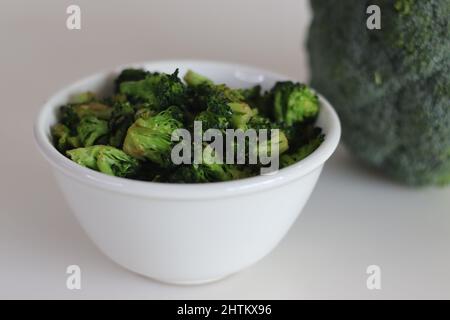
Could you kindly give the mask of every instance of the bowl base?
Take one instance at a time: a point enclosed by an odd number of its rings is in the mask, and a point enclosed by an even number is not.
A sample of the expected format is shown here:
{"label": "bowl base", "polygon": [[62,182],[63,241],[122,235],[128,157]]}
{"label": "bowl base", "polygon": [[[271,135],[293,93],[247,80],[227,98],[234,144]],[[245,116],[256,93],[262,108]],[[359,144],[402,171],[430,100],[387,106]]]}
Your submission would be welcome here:
{"label": "bowl base", "polygon": [[189,286],[204,285],[220,281],[231,276],[232,274],[228,274],[216,278],[197,280],[178,280],[166,279],[154,278],[150,277],[150,279],[166,284],[184,286]]}

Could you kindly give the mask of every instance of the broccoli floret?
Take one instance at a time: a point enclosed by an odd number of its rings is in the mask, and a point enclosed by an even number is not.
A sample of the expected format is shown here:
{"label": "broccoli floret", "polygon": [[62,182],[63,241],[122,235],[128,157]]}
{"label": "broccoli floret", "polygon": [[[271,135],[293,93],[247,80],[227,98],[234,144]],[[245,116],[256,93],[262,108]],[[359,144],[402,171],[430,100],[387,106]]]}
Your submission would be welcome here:
{"label": "broccoli floret", "polygon": [[113,110],[108,124],[110,132],[109,144],[115,147],[121,148],[127,132],[128,128],[132,125],[135,120],[135,111],[131,104],[127,101],[123,102],[117,101],[113,106]]}
{"label": "broccoli floret", "polygon": [[93,102],[96,100],[96,97],[94,93],[87,91],[89,92],[83,92],[72,97],[71,96],[70,103],[73,104],[83,104]]}
{"label": "broccoli floret", "polygon": [[177,107],[172,106],[156,115],[145,118],[138,118],[130,127],[127,132],[123,146],[123,150],[128,154],[140,160],[149,160],[163,167],[171,166],[171,151],[174,144],[171,140],[172,133],[177,129],[182,128],[182,111]]}
{"label": "broccoli floret", "polygon": [[260,85],[258,85],[248,88],[240,89],[236,89],[242,96],[247,103],[248,103],[254,107],[252,104],[257,102],[258,101],[262,98],[262,89]]}
{"label": "broccoli floret", "polygon": [[214,85],[213,81],[212,81],[206,77],[195,72],[191,70],[188,70],[183,78],[186,83],[190,86],[195,87],[202,85]]}
{"label": "broccoli floret", "polygon": [[280,164],[281,168],[289,166],[302,160],[308,156],[318,148],[324,139],[324,135],[321,134],[316,137],[312,139],[307,143],[298,148],[293,152],[283,154],[280,158]]}
{"label": "broccoli floret", "polygon": [[122,151],[114,147],[101,145],[92,146],[83,148],[79,148],[67,151],[67,155],[75,162],[88,168],[99,171],[106,174],[121,177],[126,177],[134,174],[139,166],[139,162]]}
{"label": "broccoli floret", "polygon": [[225,129],[230,128],[241,129],[245,129],[247,123],[253,114],[251,107],[244,101],[244,97],[241,90],[232,89],[223,84],[216,85],[209,79],[201,75],[189,70],[184,78],[188,85],[192,88],[190,92],[193,97],[192,99],[196,105],[194,110],[204,110],[199,114],[195,120],[200,121],[205,121],[204,127],[208,128]]}
{"label": "broccoli floret", "polygon": [[178,69],[172,74],[159,73],[148,74],[143,80],[122,82],[119,89],[120,93],[126,95],[130,102],[137,104],[146,104],[149,108],[153,108],[154,110],[161,111],[170,106],[175,105],[180,107],[184,105],[185,95],[185,86],[178,77]]}
{"label": "broccoli floret", "polygon": [[228,103],[228,105],[232,111],[231,122],[234,128],[241,129],[245,130],[247,126],[246,126],[253,114],[253,111],[247,103],[243,102],[230,102],[232,103]]}
{"label": "broccoli floret", "polygon": [[69,128],[65,125],[61,123],[58,123],[51,127],[51,134],[56,147],[60,152],[64,153],[66,150],[79,147],[81,146],[78,136],[72,136]]}
{"label": "broccoli floret", "polygon": [[185,165],[178,168],[176,170],[169,178],[168,182],[185,183],[195,183],[218,182],[228,181],[241,179],[253,176],[255,173],[250,170],[250,168],[243,166],[222,164],[208,165],[196,165],[194,164],[189,166]]}
{"label": "broccoli floret", "polygon": [[272,143],[278,146],[278,154],[280,155],[286,152],[289,148],[289,143],[287,138],[283,131],[279,129],[278,134],[271,135],[270,131],[267,132],[267,141],[259,140],[255,147],[248,152],[252,152],[257,155],[271,156],[272,152]]}
{"label": "broccoli floret", "polygon": [[222,130],[223,132],[228,128],[230,127],[229,115],[225,115],[217,114],[208,110],[207,110],[200,113],[196,116],[194,120],[196,121],[200,121],[202,124],[202,128],[204,132],[208,129],[212,128]]}
{"label": "broccoli floret", "polygon": [[109,133],[108,122],[104,120],[101,120],[93,116],[88,116],[83,118],[82,118],[80,122],[77,127],[77,133],[82,146],[87,147],[94,145],[98,139],[104,136]]}
{"label": "broccoli floret", "polygon": [[275,86],[271,89],[270,95],[273,100],[273,117],[278,122],[290,126],[294,124],[303,122],[306,119],[313,119],[318,115],[319,109],[319,103],[317,95],[309,88],[306,85],[289,81],[282,82],[277,82]]}
{"label": "broccoli floret", "polygon": [[112,109],[111,107],[105,104],[98,102],[92,102],[88,103],[84,103],[71,106],[78,117],[80,119],[84,117],[93,116],[103,120],[107,120],[109,119],[111,115]]}
{"label": "broccoli floret", "polygon": [[223,181],[227,181],[245,178],[253,175],[250,168],[243,166],[226,164],[221,162],[216,158],[213,150],[210,146],[206,146],[203,151],[203,160],[201,164],[183,165],[179,166],[173,174],[169,177],[169,181],[173,182],[194,183],[216,182]]}
{"label": "broccoli floret", "polygon": [[248,128],[255,129],[255,130],[266,129],[266,130],[275,129],[277,126],[272,123],[270,119],[259,114],[258,110],[253,108],[252,115],[247,125]]}
{"label": "broccoli floret", "polygon": [[142,69],[138,69],[131,68],[127,69],[124,69],[115,80],[114,82],[114,86],[115,92],[119,92],[121,84],[124,82],[131,82],[138,81],[142,80],[146,78],[146,76],[150,75],[151,73]]}
{"label": "broccoli floret", "polygon": [[90,93],[84,93],[86,94],[81,94],[74,100],[79,101],[85,101],[77,105],[73,103],[71,104],[60,106],[58,118],[60,119],[60,123],[65,125],[70,130],[71,134],[76,134],[76,130],[79,123],[82,118],[92,116],[102,120],[108,120],[111,116],[112,108],[104,103],[93,101],[88,102],[80,96],[90,95]]}
{"label": "broccoli floret", "polygon": [[449,0],[432,0],[426,1],[398,0],[394,1],[376,0],[370,2],[380,7],[382,14],[382,29],[369,30],[365,28],[367,3],[363,1],[341,0],[313,0],[312,5],[315,13],[310,32],[308,44],[310,55],[312,76],[311,85],[329,98],[339,114],[342,123],[344,143],[355,156],[397,180],[411,185],[450,184],[450,31],[449,27],[450,5]]}
{"label": "broccoli floret", "polygon": [[60,107],[58,117],[60,119],[60,123],[67,127],[71,133],[76,134],[76,127],[80,120],[77,114],[71,105],[64,105]]}

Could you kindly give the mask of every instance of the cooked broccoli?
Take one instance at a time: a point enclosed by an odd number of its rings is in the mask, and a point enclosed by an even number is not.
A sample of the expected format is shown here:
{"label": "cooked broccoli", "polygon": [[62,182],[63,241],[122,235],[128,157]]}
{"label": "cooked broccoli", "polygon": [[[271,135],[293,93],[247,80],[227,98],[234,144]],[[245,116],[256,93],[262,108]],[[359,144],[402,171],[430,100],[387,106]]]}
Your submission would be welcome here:
{"label": "cooked broccoli", "polygon": [[206,77],[195,72],[191,70],[188,70],[183,78],[186,83],[190,86],[194,87],[202,85],[214,85],[213,81],[212,81]]}
{"label": "cooked broccoli", "polygon": [[215,155],[212,149],[208,146],[206,146],[203,151],[203,158],[201,164],[184,165],[179,167],[169,178],[169,181],[187,183],[199,183],[235,180],[245,178],[253,175],[250,168],[243,166],[227,164],[220,162]]}
{"label": "cooked broccoli", "polygon": [[265,129],[269,130],[273,128],[274,129],[278,127],[272,123],[270,119],[259,114],[259,110],[255,109],[253,109],[253,114],[249,121],[247,125],[248,127],[256,130]]}
{"label": "cooked broccoli", "polygon": [[108,122],[104,120],[101,120],[93,116],[86,116],[88,117],[83,117],[77,127],[78,136],[82,146],[88,147],[94,145],[98,139],[104,136],[109,133],[108,126]]}
{"label": "cooked broccoli", "polygon": [[[245,125],[249,120],[253,113],[249,105],[244,101],[244,97],[240,90],[234,90],[223,84],[218,85],[214,84],[211,80],[201,75],[189,70],[184,79],[189,86],[193,87],[194,94],[197,98],[195,102],[200,105],[196,108],[204,111],[195,119],[198,121],[206,121],[205,125],[209,128],[224,129],[230,128],[241,129],[245,129]],[[194,93],[197,89],[197,94]]]}
{"label": "cooked broccoli", "polygon": [[183,127],[181,110],[177,107],[172,106],[154,116],[146,118],[138,118],[128,129],[123,146],[123,150],[129,155],[141,160],[149,160],[163,167],[169,166],[171,162],[171,151],[174,144],[171,140],[172,132]]}
{"label": "cooked broccoli", "polygon": [[382,14],[380,30],[368,30],[365,26],[367,17],[366,12],[367,1],[337,0],[313,0],[312,5],[315,13],[309,36],[309,46],[312,74],[312,85],[330,99],[338,112],[343,126],[343,140],[349,149],[360,159],[402,182],[413,185],[438,184],[450,184],[450,2],[446,0],[421,1],[417,0],[374,0],[369,3],[379,6]]}
{"label": "cooked broccoli", "polygon": [[319,104],[317,95],[309,88],[305,84],[294,83],[290,81],[285,81],[283,82],[279,82],[274,86],[270,92],[271,99],[273,99],[273,117],[278,122],[290,126],[302,122],[306,119],[313,119],[319,114]]}
{"label": "cooked broccoli", "polygon": [[96,100],[96,97],[94,93],[87,91],[89,92],[83,92],[72,97],[71,96],[70,103],[73,104],[84,104],[92,102]]}
{"label": "cooked broccoli", "polygon": [[115,80],[114,83],[115,92],[119,92],[121,84],[124,82],[131,82],[138,81],[142,80],[146,78],[146,76],[150,75],[151,73],[142,69],[136,69],[130,68],[128,69],[124,69]]}
{"label": "cooked broccoli", "polygon": [[71,136],[70,131],[70,129],[65,125],[61,123],[58,123],[51,127],[51,133],[55,144],[57,148],[60,152],[64,153],[66,150],[75,148],[80,147],[80,142],[78,137],[76,136]]}
{"label": "cooked broccoli", "polygon": [[135,111],[131,104],[127,101],[124,102],[118,101],[113,105],[113,110],[108,124],[110,132],[109,144],[116,147],[121,148],[126,135],[128,129],[133,123],[135,119]]}
{"label": "cooked broccoli", "polygon": [[79,148],[67,151],[67,155],[75,162],[81,165],[101,172],[110,175],[121,177],[126,177],[134,174],[139,166],[139,162],[134,158],[129,156],[121,150],[110,146],[98,145],[83,148]]}
{"label": "cooked broccoli", "polygon": [[271,156],[272,143],[278,146],[278,154],[280,155],[286,152],[289,148],[289,143],[287,138],[283,131],[279,130],[278,134],[272,135],[270,131],[267,132],[267,141],[259,140],[254,149],[249,151],[257,155]]}
{"label": "cooked broccoli", "polygon": [[119,89],[120,93],[126,95],[130,101],[136,104],[143,103],[156,110],[161,111],[172,105],[181,107],[184,103],[185,97],[185,86],[178,77],[178,69],[173,74],[169,75],[164,73],[155,73],[146,75],[144,79],[136,81],[128,81],[120,83],[120,87]]}
{"label": "cooked broccoli", "polygon": [[[114,176],[157,182],[196,183],[227,181],[251,177],[264,172],[272,155],[272,140],[276,143],[285,163],[299,160],[313,151],[312,142],[321,132],[313,123],[318,111],[312,112],[315,95],[305,86],[289,82],[277,83],[271,91],[262,92],[260,86],[242,89],[233,89],[223,84],[217,84],[204,76],[189,70],[184,78],[186,85],[179,79],[177,70],[172,74],[150,72],[139,69],[125,69],[115,80],[114,94],[101,99],[89,91],[75,96],[59,110],[57,123],[50,128],[54,144],[57,149],[79,165]],[[197,161],[198,154],[191,154],[179,164],[173,163],[171,157],[176,144],[189,149],[197,151],[194,121],[201,121],[203,133],[210,129],[219,129],[217,134],[224,133],[223,140],[215,136],[208,142],[201,137],[201,164]],[[237,164],[227,164],[228,159],[221,158],[215,152],[223,152],[228,146],[227,134],[231,128],[239,130],[244,136],[236,134],[231,142]],[[186,129],[182,132],[195,136],[194,140],[172,141],[176,129]],[[264,141],[263,133],[245,133],[247,129],[267,130],[268,142]],[[279,129],[279,135],[271,136],[271,129]]]}
{"label": "cooked broccoli", "polygon": [[309,141],[294,151],[281,155],[280,160],[280,164],[281,168],[287,167],[304,159],[318,148],[324,139],[324,135],[320,134]]}
{"label": "cooked broccoli", "polygon": [[83,117],[95,117],[102,120],[107,120],[111,117],[112,108],[105,104],[101,102],[95,100],[95,96],[91,92],[86,92],[78,95],[72,98],[72,102],[68,104],[61,107],[59,111],[59,115],[60,123],[66,126],[69,130],[72,135],[77,135],[77,127]]}
{"label": "cooked broccoli", "polygon": [[98,118],[100,119],[107,120],[109,119],[111,115],[112,109],[111,107],[105,104],[98,102],[92,102],[88,103],[85,103],[74,105],[72,107],[77,116],[81,119],[81,118],[89,116],[93,116]]}
{"label": "cooked broccoli", "polygon": [[231,122],[234,128],[241,129],[245,129],[247,124],[252,116],[253,115],[253,111],[247,103],[243,102],[230,102],[232,103],[228,103],[228,105],[232,111]]}

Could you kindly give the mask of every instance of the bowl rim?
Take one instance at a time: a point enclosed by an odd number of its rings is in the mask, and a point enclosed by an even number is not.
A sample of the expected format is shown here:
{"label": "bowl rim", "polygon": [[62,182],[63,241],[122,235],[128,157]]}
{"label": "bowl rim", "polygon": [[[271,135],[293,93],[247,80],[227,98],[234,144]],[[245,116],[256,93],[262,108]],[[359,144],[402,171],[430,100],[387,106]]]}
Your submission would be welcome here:
{"label": "bowl rim", "polygon": [[236,69],[250,70],[268,76],[281,79],[297,81],[291,77],[256,67],[241,64],[207,60],[183,60],[159,60],[125,64],[117,67],[95,73],[65,86],[52,95],[41,108],[34,123],[34,138],[39,151],[50,164],[64,174],[81,182],[123,194],[155,198],[178,200],[221,198],[246,194],[265,190],[287,184],[302,177],[322,165],[333,153],[337,147],[341,134],[340,122],[337,114],[329,102],[318,93],[321,106],[321,112],[325,112],[327,121],[322,127],[327,132],[323,143],[312,153],[304,159],[288,167],[279,170],[269,175],[260,175],[233,181],[192,184],[169,183],[142,181],[112,176],[84,167],[72,161],[59,152],[54,146],[46,133],[45,121],[49,113],[57,108],[56,101],[57,97],[69,92],[79,85],[112,72],[117,72],[127,67],[145,67],[149,65],[164,64],[182,65],[195,64],[212,65]]}

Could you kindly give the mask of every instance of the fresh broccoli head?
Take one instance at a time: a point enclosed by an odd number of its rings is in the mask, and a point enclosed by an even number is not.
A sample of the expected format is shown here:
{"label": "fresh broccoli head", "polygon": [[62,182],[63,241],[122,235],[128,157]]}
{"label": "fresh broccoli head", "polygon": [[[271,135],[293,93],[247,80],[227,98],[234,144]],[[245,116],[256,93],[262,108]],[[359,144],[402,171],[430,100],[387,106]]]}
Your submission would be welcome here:
{"label": "fresh broccoli head", "polygon": [[271,97],[273,100],[273,116],[275,120],[288,126],[298,123],[300,123],[307,119],[313,119],[319,114],[319,103],[317,95],[309,88],[305,84],[294,83],[290,81],[286,81],[282,82],[278,82],[272,89],[270,93]]}
{"label": "fresh broccoli head", "polygon": [[184,104],[185,96],[185,86],[178,77],[178,69],[173,74],[157,73],[148,74],[144,79],[136,81],[128,81],[120,83],[120,93],[126,95],[130,101],[136,104],[143,103],[156,110],[161,111],[172,105],[181,106]]}
{"label": "fresh broccoli head", "polygon": [[110,146],[98,145],[83,148],[79,148],[67,151],[67,155],[75,162],[85,167],[110,175],[121,177],[125,177],[133,175],[139,167],[138,161],[132,157],[129,156],[121,150]]}
{"label": "fresh broccoli head", "polygon": [[417,185],[450,183],[450,0],[420,0],[374,0],[369,3],[381,7],[381,29],[369,30],[366,26],[368,1],[338,0],[313,0],[312,5],[315,16],[311,26],[308,45],[310,53],[312,77],[312,86],[329,98],[338,112],[343,126],[343,139],[349,150],[359,158],[398,180],[408,184]]}
{"label": "fresh broccoli head", "polygon": [[182,118],[182,111],[177,107],[169,107],[168,109],[148,118],[138,118],[130,127],[127,132],[123,146],[123,150],[129,155],[141,160],[149,160],[163,167],[169,166],[171,162],[171,151],[174,144],[171,140],[172,132],[183,127]]}

